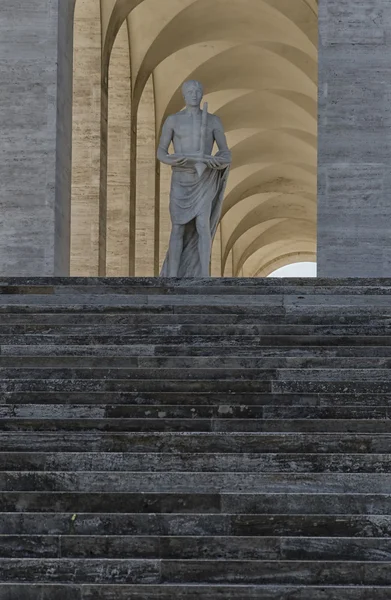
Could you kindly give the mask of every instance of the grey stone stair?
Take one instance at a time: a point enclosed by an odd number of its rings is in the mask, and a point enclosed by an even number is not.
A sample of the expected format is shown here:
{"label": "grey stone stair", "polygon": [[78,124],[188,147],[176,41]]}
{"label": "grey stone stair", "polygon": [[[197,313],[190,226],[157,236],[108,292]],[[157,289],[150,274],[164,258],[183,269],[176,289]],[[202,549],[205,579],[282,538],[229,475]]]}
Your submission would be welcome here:
{"label": "grey stone stair", "polygon": [[52,279],[0,279],[0,600],[337,600],[390,600],[391,596],[391,280],[262,280]]}

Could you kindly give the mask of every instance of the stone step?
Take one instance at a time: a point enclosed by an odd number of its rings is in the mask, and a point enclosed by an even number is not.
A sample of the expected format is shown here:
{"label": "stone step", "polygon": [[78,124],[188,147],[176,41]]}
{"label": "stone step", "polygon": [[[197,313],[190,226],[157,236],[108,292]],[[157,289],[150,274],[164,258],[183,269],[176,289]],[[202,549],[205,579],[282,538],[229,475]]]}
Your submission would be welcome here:
{"label": "stone step", "polygon": [[296,537],[222,536],[162,536],[108,535],[100,536],[64,535],[60,536],[50,535],[0,535],[0,559],[32,559],[36,558],[51,559],[114,559],[206,560],[287,561],[347,561],[391,562],[391,540],[382,538],[364,538]]}
{"label": "stone step", "polygon": [[[254,357],[250,356],[238,357],[185,357],[175,356],[165,357],[159,356],[133,357],[136,361],[138,367],[149,368],[178,368],[193,369],[224,368],[230,370],[240,368],[244,370],[249,369],[335,369],[341,371],[347,369],[391,369],[391,354],[390,357],[345,357],[341,366],[341,357],[331,357],[327,356],[321,357],[266,357]],[[85,357],[71,357],[69,361],[69,367],[77,364],[81,367],[85,366],[94,367],[100,359],[101,366],[104,359],[104,366],[134,366],[126,363],[127,358],[113,357],[112,362],[106,363],[110,358],[99,357],[89,363],[89,359]],[[28,367],[28,358],[24,357],[17,359],[13,357],[0,357],[0,367],[15,367],[19,366]],[[60,356],[45,359],[45,366],[49,366],[46,361],[55,361],[49,365],[55,367],[56,360],[60,363]],[[43,361],[41,356],[30,365],[37,366],[38,360]],[[11,362],[18,359],[17,363]]]}
{"label": "stone step", "polygon": [[[370,381],[374,383],[380,381],[387,381],[391,380],[391,369],[365,369],[357,368],[353,369],[345,368],[334,369],[330,368],[312,369],[291,369],[277,369],[277,378],[282,381],[323,381],[321,382],[346,380],[349,381]],[[266,370],[260,369],[262,375]],[[247,373],[246,368],[242,372]],[[1,368],[0,375],[1,377]]]}
{"label": "stone step", "polygon": [[[75,518],[72,512],[60,512],[16,512],[0,513],[0,535],[44,535],[60,536],[67,535],[80,536],[129,535],[142,536],[233,536],[300,537],[356,539],[361,538],[389,538],[391,534],[391,515],[357,514],[359,515],[339,514],[280,515],[276,514],[240,514],[218,513],[210,514],[172,513],[82,513],[78,512]],[[60,502],[65,503],[63,495],[54,494],[57,500],[61,495]],[[107,507],[107,502],[103,500],[102,505]]]}
{"label": "stone step", "polygon": [[111,325],[103,323],[75,325],[54,325],[44,324],[0,325],[0,340],[7,340],[11,336],[15,336],[18,340],[22,334],[29,341],[35,334],[40,340],[42,336],[56,336],[65,338],[98,336],[99,339],[107,337],[111,339],[115,337],[119,339],[138,336],[144,338],[148,336],[152,341],[157,338],[171,338],[175,336],[183,338],[191,336],[196,339],[205,338],[207,342],[210,337],[224,338],[228,336],[237,339],[244,337],[250,339],[255,336],[277,337],[292,336],[298,337],[305,336],[365,336],[390,338],[391,326],[387,324],[345,324],[335,323],[327,325],[321,324],[260,324],[256,323],[246,324],[203,324],[201,318],[190,324],[122,324]]}
{"label": "stone step", "polygon": [[337,287],[341,285],[358,286],[356,287],[376,286],[382,288],[391,287],[391,278],[324,278],[320,277],[316,278],[238,278],[234,277],[220,278],[198,278],[194,279],[142,277],[87,277],[79,276],[70,278],[58,276],[54,277],[16,277],[2,276],[0,280],[0,286],[44,286],[49,287],[59,286],[63,287],[86,286],[99,286],[103,288],[109,286],[120,287],[124,285],[135,287],[142,285],[145,290],[151,287],[169,286],[178,288],[196,286],[214,287],[217,285],[227,287],[234,287],[244,285],[254,287],[272,287],[276,285],[283,285],[287,287],[294,284],[304,288],[309,285],[318,286]]}
{"label": "stone step", "polygon": [[373,382],[369,373],[366,378],[365,373],[357,373],[355,376],[348,374],[340,376],[337,380],[333,380],[331,376],[322,378],[322,376],[317,378],[315,374],[310,375],[306,381],[303,376],[298,381],[293,379],[277,380],[273,381],[272,386],[273,393],[281,394],[290,393],[298,394],[303,393],[307,394],[322,393],[326,390],[330,394],[352,394],[356,393],[365,394],[380,394],[389,392],[389,382],[387,378],[390,376],[386,373],[380,373]]}
{"label": "stone step", "polygon": [[[244,408],[242,415],[245,418],[254,418],[256,417],[266,419],[284,419],[293,420],[306,418],[307,419],[324,419],[329,421],[339,419],[345,420],[354,419],[387,419],[391,418],[391,410],[386,406],[374,406],[369,403],[365,406],[349,405],[340,398],[341,405],[334,403],[329,406],[325,406],[309,407],[304,404],[291,406],[263,406],[263,411],[262,415],[256,415],[255,407],[249,407],[247,414]],[[238,418],[240,407],[237,410],[232,416]],[[381,400],[377,399],[378,403]]]}
{"label": "stone step", "polygon": [[[69,368],[65,367],[59,368],[47,367],[43,361],[40,367],[34,367],[0,368],[0,381],[4,381],[16,379],[23,380],[56,380],[60,379],[71,380],[123,380],[134,380],[141,379],[146,381],[167,379],[172,380],[182,380],[207,381],[211,382],[215,380],[225,381],[242,379],[246,380],[269,381],[275,378],[276,374],[281,373],[281,380],[289,375],[288,370],[265,369],[261,368],[249,369],[240,368],[227,370],[223,368],[214,367],[203,369],[174,368],[170,369],[142,368],[135,367],[121,368]],[[352,373],[352,379],[360,378],[364,370],[338,370],[338,373]],[[383,377],[387,379],[387,370],[372,370],[378,374],[379,379]],[[310,377],[312,373],[316,376],[317,370],[308,370]],[[368,369],[369,376],[373,371]],[[332,371],[324,370],[326,374]]]}
{"label": "stone step", "polygon": [[[218,356],[203,357],[161,356],[73,356],[69,355],[45,356],[34,355],[0,356],[0,369],[33,369],[40,368],[58,370],[62,368],[67,369],[97,369],[101,368],[120,369],[138,368],[143,369],[184,369],[189,370],[200,369],[207,370],[211,369],[243,370],[250,369],[335,369],[341,370],[341,357],[288,357],[272,357],[234,356],[230,357]],[[343,369],[391,369],[391,348],[389,357],[359,357],[343,358]]]}
{"label": "stone step", "polygon": [[272,313],[256,309],[252,311],[243,309],[237,313],[231,312],[217,312],[217,307],[215,312],[208,311],[190,312],[179,311],[174,312],[166,311],[133,311],[108,313],[104,312],[76,312],[69,310],[64,312],[58,311],[46,312],[8,312],[0,311],[0,326],[10,328],[28,326],[46,327],[69,326],[82,328],[88,326],[114,326],[123,325],[152,326],[197,324],[197,323],[217,325],[281,325],[354,326],[389,327],[391,323],[391,316],[387,310],[374,315],[351,311],[347,308],[341,315],[329,314],[306,314],[291,312],[279,309]]}
{"label": "stone step", "polygon": [[81,432],[97,431],[106,432],[206,432],[256,432],[260,434],[267,433],[315,432],[324,433],[356,433],[391,434],[391,418],[381,419],[355,419],[351,418],[329,419],[308,419],[305,414],[300,419],[245,419],[195,418],[173,419],[160,417],[156,418],[140,418],[132,419],[122,418],[98,419],[82,418],[71,419],[53,418],[42,419],[4,418],[0,419],[0,432],[60,432],[64,431]]}
{"label": "stone step", "polygon": [[354,381],[391,382],[391,369],[371,368],[357,368],[353,369],[343,368],[308,368],[304,369],[284,368],[250,368],[240,367],[228,369],[212,366],[208,368],[181,368],[125,367],[97,367],[91,368],[63,367],[57,368],[49,367],[43,362],[41,366],[29,367],[0,367],[0,381],[4,381],[16,379],[25,380],[85,380],[129,380],[133,381],[139,379],[149,381],[155,379],[177,381],[199,381],[212,382],[216,380],[223,381],[237,381],[241,379],[245,381],[255,381],[302,382],[319,381],[323,382]]}
{"label": "stone step", "polygon": [[332,515],[328,514],[320,515],[266,515],[258,514],[242,515],[238,514],[230,517],[231,526],[229,535],[254,536],[287,536],[292,539],[306,537],[312,539],[312,543],[318,539],[325,538],[331,539],[335,537],[347,541],[353,541],[358,538],[388,538],[391,525],[391,515],[385,514],[381,516],[371,515]]}
{"label": "stone step", "polygon": [[112,289],[147,290],[161,289],[181,292],[188,289],[201,288],[206,292],[211,289],[221,288],[225,290],[249,288],[255,291],[271,288],[280,287],[286,292],[294,286],[301,289],[325,287],[330,290],[344,286],[364,290],[369,287],[373,287],[385,293],[391,285],[389,278],[337,278],[333,279],[325,278],[207,278],[184,279],[145,277],[109,277],[105,278],[95,277],[35,277],[31,278],[23,277],[1,277],[0,282],[0,289],[3,294],[12,293],[30,293],[38,290],[42,293],[51,293],[57,291],[64,292],[68,289],[73,289],[81,291],[85,289],[94,289],[96,293],[104,293]]}
{"label": "stone step", "polygon": [[71,559],[67,558],[47,559],[43,558],[29,559],[4,559],[0,560],[0,567],[3,582],[68,583],[79,583],[110,584],[164,584],[203,583],[226,584],[292,584],[325,585],[391,585],[391,573],[390,564],[386,562],[332,561],[324,561],[320,566],[319,561],[204,560],[108,559]]}
{"label": "stone step", "polygon": [[[351,420],[365,419],[369,420],[386,419],[391,419],[391,406],[354,405],[346,404],[345,398],[341,406],[331,401],[329,406],[312,406],[307,404],[303,398],[302,404],[286,405],[275,404],[253,405],[240,404],[174,405],[144,405],[76,404],[0,404],[0,419],[58,420],[73,419],[232,419],[279,419],[298,420],[302,419]],[[231,400],[226,398],[227,403]]]}
{"label": "stone step", "polygon": [[242,493],[260,492],[277,493],[330,493],[343,494],[360,490],[364,493],[387,494],[391,489],[391,474],[376,473],[258,473],[236,472],[232,473],[206,472],[153,472],[129,471],[115,472],[107,471],[85,472],[49,471],[45,472],[23,471],[2,471],[0,475],[0,491],[34,491],[105,492],[143,492],[184,493],[207,492],[226,493],[236,491]]}
{"label": "stone step", "polygon": [[0,279],[0,547],[0,600],[4,600],[102,600],[213,600],[259,600],[384,600],[391,586],[391,474],[391,313],[390,308],[391,280],[201,280],[195,281],[144,279]]}
{"label": "stone step", "polygon": [[[363,395],[359,396],[330,396],[312,396],[288,394],[282,395],[266,393],[234,393],[217,391],[213,392],[130,392],[126,391],[120,392],[98,392],[41,391],[36,392],[29,390],[18,392],[6,392],[0,391],[0,406],[6,411],[5,405],[32,405],[32,411],[35,405],[57,405],[57,409],[77,404],[87,407],[93,406],[98,407],[109,404],[115,410],[120,410],[122,406],[130,405],[148,408],[157,405],[163,405],[167,404],[186,409],[199,405],[211,406],[215,405],[232,406],[256,406],[261,405],[290,406],[301,403],[306,406],[329,405],[339,405],[341,401],[351,404],[356,400],[359,406],[373,406],[380,401],[383,406],[388,406],[391,402],[391,395],[384,394],[380,396]],[[116,416],[111,413],[107,416]],[[123,416],[120,412],[118,416]]]}
{"label": "stone step", "polygon": [[285,380],[273,381],[272,386],[272,392],[278,394],[323,394],[326,392],[329,394],[388,394],[391,390],[389,381],[378,381],[372,382],[369,378],[360,380],[352,381],[348,378],[337,381],[330,380],[304,381]]}
{"label": "stone step", "polygon": [[[71,306],[81,311],[85,306],[88,311],[98,308],[121,309],[137,306],[143,309],[150,306],[170,308],[176,306],[231,306],[277,307],[284,308],[284,297],[282,293],[260,294],[245,294],[241,293],[227,294],[210,293],[205,295],[200,292],[196,294],[129,294],[118,291],[102,294],[97,294],[92,290],[87,290],[82,293],[75,291],[53,294],[14,294],[8,295],[0,294],[0,306],[6,307],[19,306],[39,306],[65,308]],[[329,304],[341,306],[348,305],[347,300],[351,298],[353,306],[361,306],[366,305],[382,307],[388,307],[387,295],[376,295],[354,296],[348,295],[342,296],[336,295],[328,296],[325,289],[326,295],[308,296],[310,304],[312,297],[319,300],[330,298]],[[291,296],[287,305],[301,299],[296,296]]]}
{"label": "stone step", "polygon": [[391,381],[372,382],[363,380],[351,381],[347,378],[339,381],[307,381],[257,380],[254,374],[254,380],[222,379],[197,379],[190,380],[182,379],[124,379],[120,378],[112,379],[43,379],[37,378],[31,379],[0,379],[0,392],[99,392],[136,392],[140,393],[169,392],[180,392],[187,393],[192,392],[259,393],[292,394],[341,394],[391,394]]}
{"label": "stone step", "polygon": [[239,584],[227,585],[199,584],[154,586],[156,585],[122,585],[108,584],[104,585],[44,584],[0,584],[0,597],[5,600],[144,600],[294,600],[389,600],[389,586],[344,586],[258,585],[243,585]]}
{"label": "stone step", "polygon": [[1,452],[0,457],[0,471],[87,471],[108,471],[119,472],[123,471],[178,472],[207,472],[290,473],[389,473],[391,468],[391,454],[293,454],[259,454],[255,453],[249,454],[213,454],[201,453],[195,454],[149,453],[77,453]]}
{"label": "stone step", "polygon": [[286,347],[307,348],[323,346],[323,348],[345,346],[351,347],[362,346],[377,346],[386,347],[391,345],[391,335],[261,335],[193,335],[166,335],[158,336],[133,333],[129,335],[104,335],[100,333],[95,335],[91,334],[68,335],[42,334],[0,335],[0,346],[29,346],[33,345],[90,346],[102,345],[117,346],[154,346],[159,348],[156,354],[160,354],[160,347],[170,345],[189,347],[195,346],[219,348],[217,355],[221,354],[227,346],[236,349],[245,346],[248,353],[248,347],[255,346],[259,348],[266,347]]}
{"label": "stone step", "polygon": [[72,281],[65,286],[64,282],[47,285],[0,285],[0,294],[5,295],[42,295],[46,296],[57,295],[61,296],[90,294],[97,295],[110,295],[114,294],[147,296],[162,295],[233,295],[303,294],[307,295],[325,294],[380,295],[386,295],[391,294],[390,286],[381,284],[380,281],[371,284],[366,281],[362,281],[361,285],[352,285],[351,281],[347,280],[330,285],[328,280],[321,281],[315,280],[302,282],[297,279],[289,281],[278,278],[265,285],[260,282],[255,284],[250,280],[238,280],[228,283],[222,279],[215,279],[209,284],[204,280],[185,281],[180,285],[176,285],[173,281],[154,280],[149,284],[144,280],[119,282],[114,280],[110,283],[103,285],[98,281],[94,282],[79,283]]}
{"label": "stone step", "polygon": [[100,585],[44,584],[9,584],[0,584],[0,597],[4,600],[75,600],[236,600],[367,600],[389,600],[389,586],[361,586],[357,587],[347,586],[255,585],[217,585],[209,584],[169,585],[160,586],[150,585],[118,585],[112,584]]}
{"label": "stone step", "polygon": [[187,312],[194,312],[188,307],[201,306],[217,307],[226,306],[235,307],[235,313],[238,307],[275,308],[280,308],[288,311],[303,310],[307,311],[309,307],[315,308],[322,313],[329,311],[330,307],[368,310],[373,308],[385,311],[389,309],[389,298],[390,290],[385,294],[376,294],[376,290],[372,290],[367,294],[352,294],[349,289],[342,290],[338,293],[331,293],[327,288],[306,294],[294,289],[287,292],[275,290],[268,294],[259,293],[205,294],[201,293],[195,294],[133,294],[117,293],[95,294],[90,290],[85,293],[68,293],[48,295],[36,294],[19,295],[15,294],[7,295],[0,294],[0,305],[8,311],[10,307],[19,307],[23,309],[27,306],[36,307],[47,312],[50,306],[63,310],[71,307],[79,312],[85,308],[89,312],[93,310],[102,310],[106,312],[111,312],[115,309],[123,310],[136,306],[145,311],[146,307],[161,307],[170,310],[175,306],[187,307]]}
{"label": "stone step", "polygon": [[15,281],[15,283],[5,282],[0,283],[0,294],[5,295],[42,295],[46,296],[57,295],[81,295],[85,294],[104,295],[118,294],[143,295],[149,296],[158,294],[173,295],[200,294],[204,295],[215,294],[223,295],[238,294],[321,294],[325,293],[334,294],[356,294],[360,295],[371,294],[387,295],[391,293],[390,286],[381,280],[362,280],[354,284],[352,279],[338,280],[331,284],[329,279],[293,279],[269,278],[266,285],[261,278],[257,281],[250,279],[231,279],[215,278],[209,281],[205,279],[186,279],[180,283],[170,279],[152,279],[143,278],[111,279],[105,278],[104,285],[99,279],[79,281],[73,277],[68,283],[64,278],[60,280],[44,280],[32,282]]}
{"label": "stone step", "polygon": [[1,435],[2,452],[133,452],[144,453],[148,452],[179,453],[271,453],[329,454],[358,453],[391,454],[391,434],[353,433],[342,432],[336,433],[251,433],[184,433],[172,432],[128,433],[84,432],[6,432]]}
{"label": "stone step", "polygon": [[150,286],[143,281],[127,282],[118,283],[114,281],[103,286],[98,282],[94,283],[80,284],[76,282],[46,285],[0,285],[0,293],[4,296],[49,296],[76,296],[91,295],[98,296],[102,295],[109,296],[113,295],[150,296],[162,295],[171,296],[201,295],[205,296],[212,295],[262,295],[285,294],[305,295],[324,294],[343,295],[347,294],[356,295],[387,295],[391,294],[390,286],[364,284],[364,285],[352,285],[347,281],[332,286],[327,282],[321,283],[292,281],[288,282],[277,279],[268,285],[254,285],[250,281],[241,283],[233,282],[229,286],[222,280],[214,280],[211,285],[206,285],[205,281],[186,282],[179,286],[167,281],[154,282]]}
{"label": "stone step", "polygon": [[108,304],[101,301],[88,304],[78,301],[63,304],[60,298],[55,302],[45,303],[45,295],[41,300],[30,304],[26,302],[8,303],[4,301],[4,296],[0,296],[3,301],[0,305],[0,318],[7,320],[29,315],[34,319],[39,319],[39,315],[77,315],[81,314],[95,316],[116,315],[126,317],[133,315],[137,316],[162,315],[197,315],[201,317],[205,315],[240,315],[247,317],[278,319],[286,317],[294,319],[306,319],[311,318],[318,322],[317,318],[333,319],[332,322],[342,322],[351,315],[362,319],[389,318],[389,306],[383,302],[377,305],[370,305],[365,302],[351,303],[344,301],[340,306],[328,302],[313,305],[303,303],[304,296],[295,296],[270,305],[266,304],[260,305],[239,303],[198,303],[189,305],[185,304],[148,304],[144,302],[140,304],[123,304],[119,302]]}
{"label": "stone step", "polygon": [[[58,513],[71,513],[73,518],[76,513],[76,520],[80,513],[99,514],[127,514],[131,513],[146,514],[182,514],[184,520],[189,515],[219,515],[223,514],[281,516],[310,516],[319,517],[341,515],[350,518],[354,516],[377,516],[383,518],[390,515],[391,494],[353,492],[335,493],[320,492],[314,493],[305,492],[299,493],[286,492],[278,493],[255,492],[247,493],[242,492],[232,493],[213,492],[210,488],[205,494],[198,490],[194,492],[111,492],[7,491],[0,491],[0,513],[16,513],[22,518],[22,513],[52,514],[54,507]],[[72,517],[68,527],[73,527]],[[243,517],[243,523],[247,523],[247,517]]]}
{"label": "stone step", "polygon": [[56,368],[47,366],[44,361],[41,366],[0,367],[0,381],[15,380],[66,380],[123,380],[133,381],[139,379],[147,381],[157,380],[186,381],[204,381],[206,385],[216,380],[223,381],[237,381],[241,379],[245,381],[312,382],[310,381],[332,382],[345,381],[349,382],[364,381],[370,381],[374,383],[391,381],[391,369],[381,368],[308,368],[304,369],[284,368],[250,368],[240,367],[228,369],[215,366],[211,366],[207,368],[178,368],[129,367],[62,367]]}

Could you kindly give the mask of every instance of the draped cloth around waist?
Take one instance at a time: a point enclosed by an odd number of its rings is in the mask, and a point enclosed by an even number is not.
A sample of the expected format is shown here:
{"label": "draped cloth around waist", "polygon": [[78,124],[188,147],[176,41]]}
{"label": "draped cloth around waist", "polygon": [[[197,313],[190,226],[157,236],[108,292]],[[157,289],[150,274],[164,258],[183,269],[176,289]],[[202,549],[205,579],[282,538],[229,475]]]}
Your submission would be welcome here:
{"label": "draped cloth around waist", "polygon": [[[215,235],[220,219],[225,190],[229,173],[229,167],[222,170],[207,168],[200,178],[195,169],[174,167],[172,179],[170,199],[170,214],[173,225],[185,225],[184,242],[178,275],[180,277],[201,277],[201,267],[198,250],[198,236],[195,219],[199,216],[205,214],[209,214],[212,241]],[[168,277],[168,253],[161,271],[161,277]],[[220,151],[216,156],[225,156]]]}

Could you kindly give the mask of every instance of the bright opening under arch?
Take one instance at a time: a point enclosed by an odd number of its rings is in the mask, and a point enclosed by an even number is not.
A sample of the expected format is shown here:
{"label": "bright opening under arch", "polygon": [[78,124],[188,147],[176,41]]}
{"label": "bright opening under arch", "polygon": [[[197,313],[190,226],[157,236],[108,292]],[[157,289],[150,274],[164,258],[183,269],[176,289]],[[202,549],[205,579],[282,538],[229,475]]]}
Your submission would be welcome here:
{"label": "bright opening under arch", "polygon": [[167,115],[184,107],[179,88],[186,79],[197,78],[203,82],[210,109],[222,118],[233,153],[233,163],[225,199],[222,219],[213,247],[211,272],[213,276],[267,276],[280,267],[301,261],[316,261],[317,113],[317,0],[163,0],[76,0],[74,50],[73,159],[71,275],[157,276],[167,248],[170,229],[168,208],[170,169],[156,162],[156,147],[163,122]]}
{"label": "bright opening under arch", "polygon": [[298,262],[292,264],[286,265],[272,272],[268,277],[291,278],[304,277],[306,278],[317,277],[317,264],[314,262]]}

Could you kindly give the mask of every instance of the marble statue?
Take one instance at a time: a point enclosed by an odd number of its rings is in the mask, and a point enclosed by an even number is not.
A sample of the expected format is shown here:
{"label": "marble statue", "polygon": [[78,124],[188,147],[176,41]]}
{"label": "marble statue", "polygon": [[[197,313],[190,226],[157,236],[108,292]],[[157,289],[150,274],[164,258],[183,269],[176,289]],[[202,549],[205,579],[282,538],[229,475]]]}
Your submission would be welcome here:
{"label": "marble statue", "polygon": [[[183,111],[168,117],[164,125],[158,151],[158,160],[172,167],[172,177],[170,197],[170,212],[172,227],[168,253],[161,272],[161,277],[208,277],[210,273],[210,263],[212,244],[220,218],[223,199],[231,162],[231,155],[220,118],[209,113],[207,102],[201,111],[201,102],[204,94],[202,84],[196,81],[186,81],[182,89],[186,105]],[[216,141],[219,150],[215,156],[211,155]],[[175,154],[169,154],[169,148],[172,141]]]}

